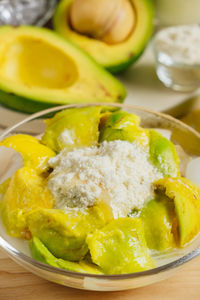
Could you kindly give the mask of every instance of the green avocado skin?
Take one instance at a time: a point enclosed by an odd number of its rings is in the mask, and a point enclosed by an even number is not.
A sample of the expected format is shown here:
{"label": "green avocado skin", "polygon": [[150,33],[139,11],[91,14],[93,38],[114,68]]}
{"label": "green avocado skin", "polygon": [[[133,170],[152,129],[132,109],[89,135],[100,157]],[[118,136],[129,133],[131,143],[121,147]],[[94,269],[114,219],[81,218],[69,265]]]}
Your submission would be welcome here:
{"label": "green avocado skin", "polygon": [[[35,113],[49,108],[55,107],[59,105],[72,104],[70,103],[56,103],[48,102],[36,101],[33,99],[26,98],[15,94],[11,92],[5,92],[0,88],[0,102],[2,106],[9,108],[15,111],[23,112],[29,114]],[[118,99],[118,103],[122,103],[124,99],[125,95],[125,94],[120,98]],[[87,103],[87,100],[84,102]],[[72,102],[75,103],[75,101]],[[102,103],[98,104],[101,105],[101,104]],[[79,105],[78,101],[77,102]]]}
{"label": "green avocado skin", "polygon": [[120,64],[107,67],[106,66],[106,70],[112,73],[113,74],[123,74],[123,72],[124,72],[133,64],[141,57],[144,52],[146,48],[145,45],[143,49],[140,53],[136,54],[138,55],[133,55],[132,58]]}
{"label": "green avocado skin", "polygon": [[57,106],[57,104],[44,102],[40,102],[36,101],[20,96],[16,95],[13,93],[5,92],[2,90],[0,90],[0,99],[1,105],[9,108],[13,110],[22,112],[30,114],[33,113],[52,107]]}

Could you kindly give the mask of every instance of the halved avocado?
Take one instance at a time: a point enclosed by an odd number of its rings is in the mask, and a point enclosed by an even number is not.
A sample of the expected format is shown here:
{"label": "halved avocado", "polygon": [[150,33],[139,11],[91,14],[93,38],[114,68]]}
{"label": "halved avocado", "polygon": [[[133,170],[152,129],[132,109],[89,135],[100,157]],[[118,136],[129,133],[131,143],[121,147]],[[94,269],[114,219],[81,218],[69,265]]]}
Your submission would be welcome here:
{"label": "halved avocado", "polygon": [[136,15],[136,23],[131,34],[122,42],[112,45],[110,45],[104,42],[87,36],[79,33],[72,29],[70,24],[69,15],[70,7],[73,1],[74,0],[62,0],[59,4],[57,8],[56,12],[54,16],[54,27],[56,31],[64,37],[80,47],[93,57],[96,61],[111,72],[116,73],[121,71],[125,69],[137,60],[137,59],[142,53],[151,35],[153,27],[153,6],[151,0],[130,0]]}
{"label": "halved avocado", "polygon": [[81,50],[74,46],[69,42],[63,39],[53,32],[47,29],[28,26],[15,28],[8,26],[1,26],[0,31],[0,102],[5,105],[14,109],[30,113],[52,106],[71,103],[112,102],[121,102],[124,98],[126,94],[125,90],[122,84],[102,68]]}

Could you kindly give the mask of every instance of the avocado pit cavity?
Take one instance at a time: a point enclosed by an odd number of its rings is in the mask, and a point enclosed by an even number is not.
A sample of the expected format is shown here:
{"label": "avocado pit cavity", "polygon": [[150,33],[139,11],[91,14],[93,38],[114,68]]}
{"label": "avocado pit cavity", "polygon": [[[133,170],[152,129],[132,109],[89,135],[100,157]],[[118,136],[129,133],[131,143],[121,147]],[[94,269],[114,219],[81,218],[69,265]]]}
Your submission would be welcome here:
{"label": "avocado pit cavity", "polygon": [[1,72],[8,78],[12,80],[16,80],[16,78],[28,86],[32,86],[40,88],[57,89],[65,88],[70,86],[78,79],[78,70],[75,61],[68,55],[57,48],[40,39],[29,37],[20,37],[15,39],[12,43],[8,43],[5,48],[4,52],[2,56]]}

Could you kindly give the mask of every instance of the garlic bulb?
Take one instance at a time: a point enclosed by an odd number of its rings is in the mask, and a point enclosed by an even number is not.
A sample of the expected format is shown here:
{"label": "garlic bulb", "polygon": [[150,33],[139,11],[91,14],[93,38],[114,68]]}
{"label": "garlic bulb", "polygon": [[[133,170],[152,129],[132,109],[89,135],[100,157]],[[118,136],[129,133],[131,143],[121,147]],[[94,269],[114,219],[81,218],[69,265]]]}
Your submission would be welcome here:
{"label": "garlic bulb", "polygon": [[125,40],[130,34],[133,30],[136,22],[136,16],[134,8],[129,0],[74,0],[71,6],[70,13],[70,19],[72,28],[79,33],[84,34],[96,39],[101,40],[109,44],[114,44],[119,43]]}

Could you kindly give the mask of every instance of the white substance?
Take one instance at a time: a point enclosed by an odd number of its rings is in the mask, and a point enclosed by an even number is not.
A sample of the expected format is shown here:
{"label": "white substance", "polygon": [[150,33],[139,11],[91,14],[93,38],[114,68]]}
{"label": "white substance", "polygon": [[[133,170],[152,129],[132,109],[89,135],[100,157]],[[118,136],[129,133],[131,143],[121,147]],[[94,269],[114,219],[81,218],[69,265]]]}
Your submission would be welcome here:
{"label": "white substance", "polygon": [[74,132],[71,128],[70,130],[66,129],[58,136],[58,143],[65,146],[69,146],[74,144]]}
{"label": "white substance", "polygon": [[161,52],[166,55],[165,60],[170,60],[171,58],[173,62],[177,63],[193,65],[196,64],[200,64],[200,26],[196,24],[197,25],[190,25],[170,27],[159,32],[156,39],[156,43],[157,49]]}
{"label": "white substance", "polygon": [[70,208],[75,209],[84,209],[95,204],[97,201],[103,201],[110,205],[112,209],[115,218],[124,217],[134,208],[141,208],[143,204],[153,197],[153,190],[152,183],[156,180],[163,177],[152,164],[148,160],[149,157],[148,150],[144,149],[136,143],[130,143],[126,141],[118,141],[104,142],[99,146],[81,148],[70,151],[65,148],[56,156],[49,159],[49,165],[55,170],[51,173],[48,185],[56,200],[55,207],[66,211]]}

